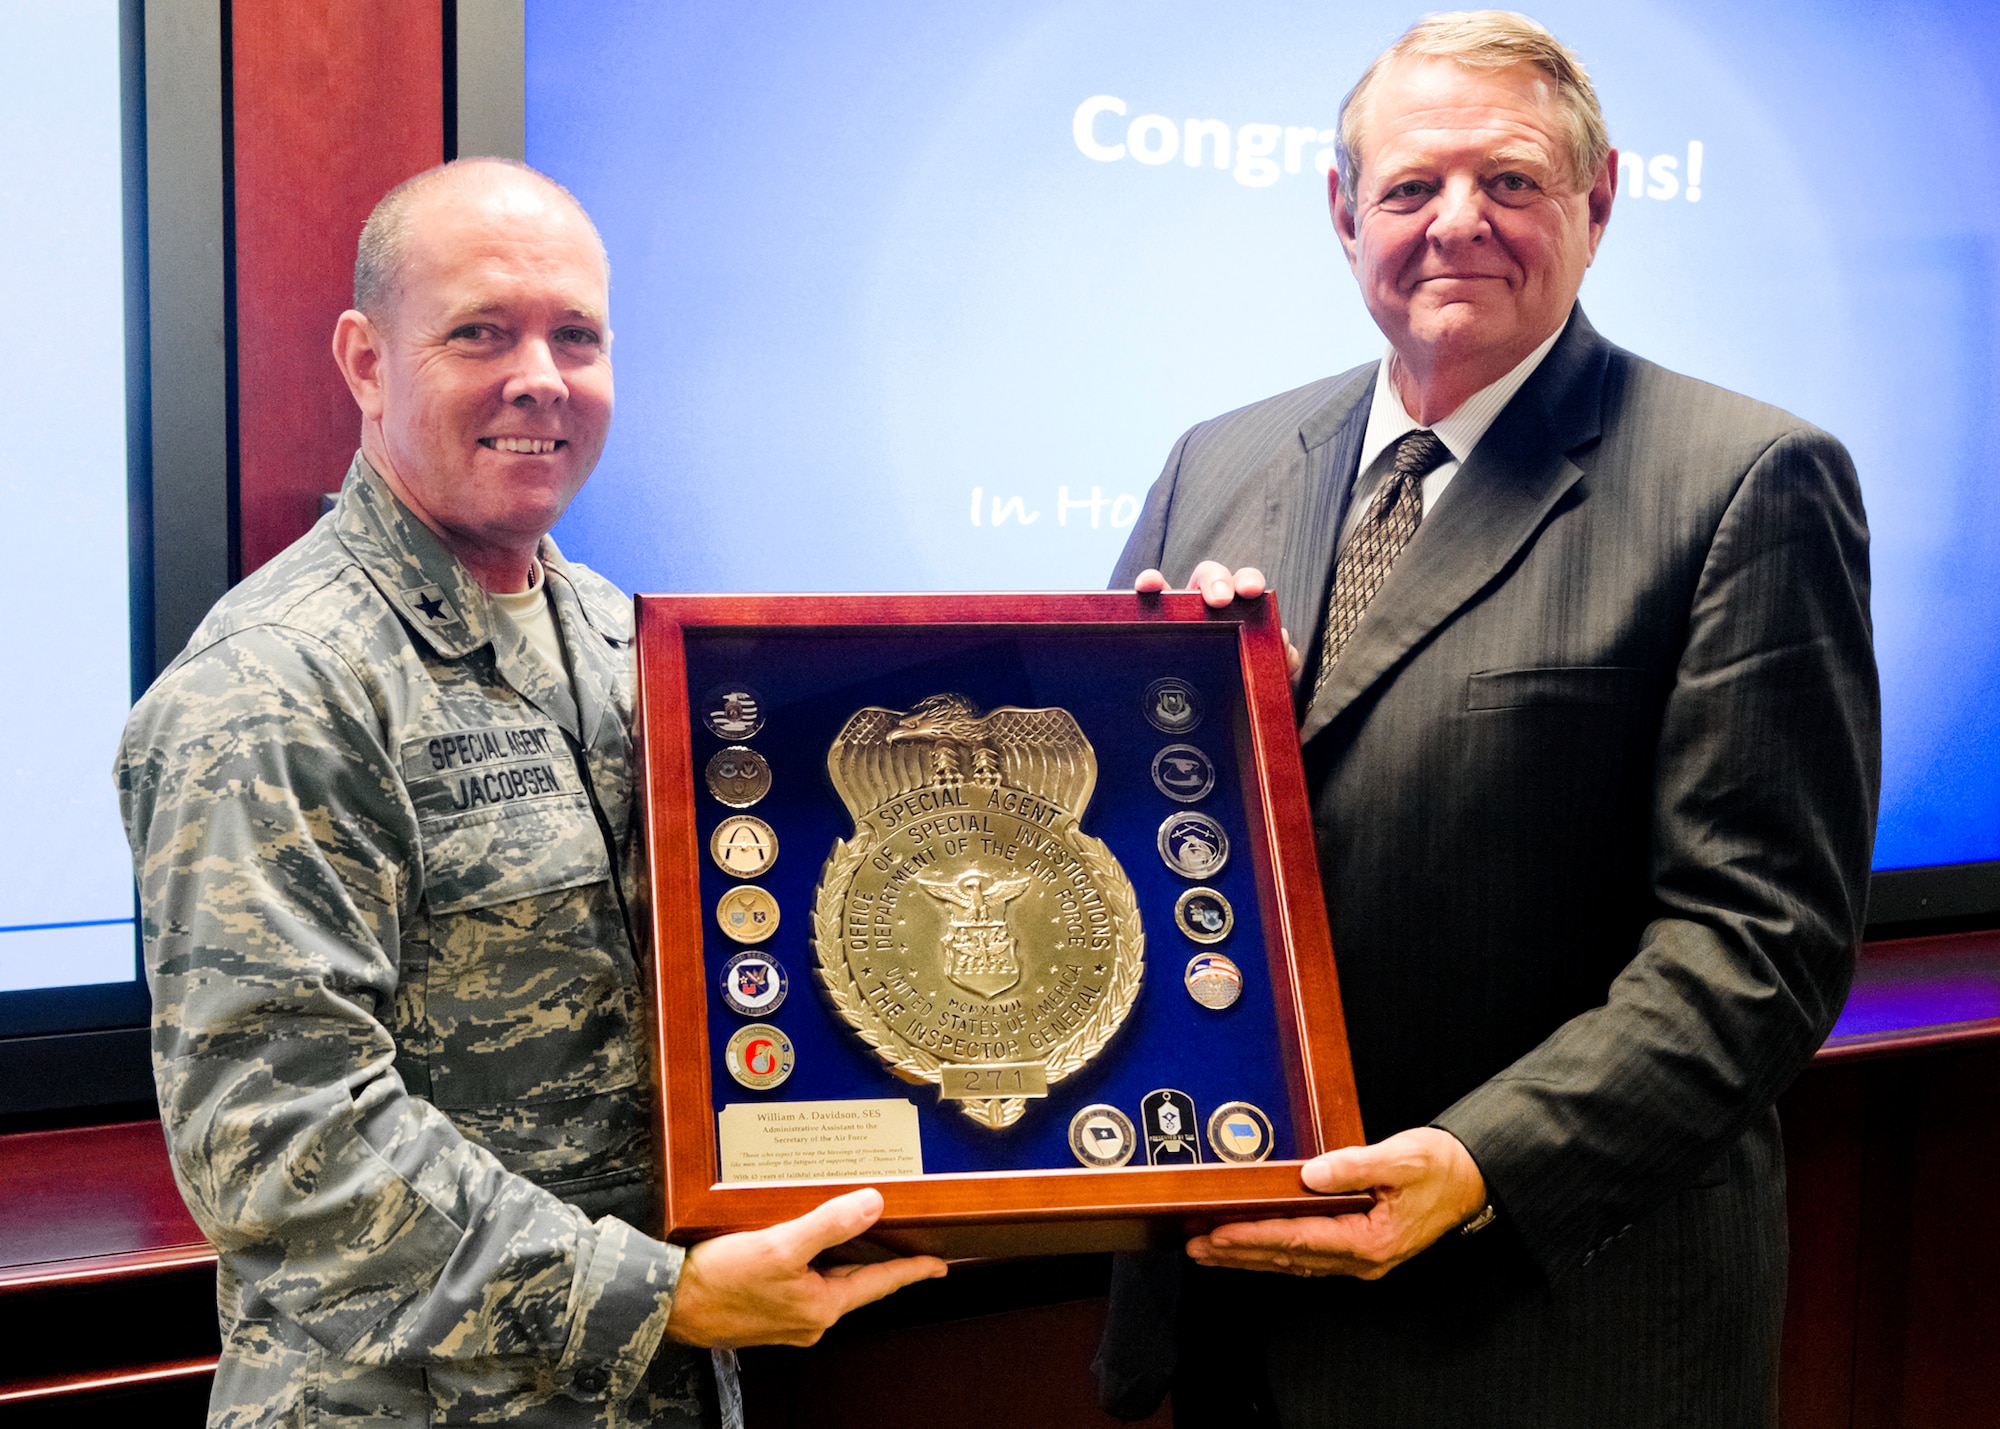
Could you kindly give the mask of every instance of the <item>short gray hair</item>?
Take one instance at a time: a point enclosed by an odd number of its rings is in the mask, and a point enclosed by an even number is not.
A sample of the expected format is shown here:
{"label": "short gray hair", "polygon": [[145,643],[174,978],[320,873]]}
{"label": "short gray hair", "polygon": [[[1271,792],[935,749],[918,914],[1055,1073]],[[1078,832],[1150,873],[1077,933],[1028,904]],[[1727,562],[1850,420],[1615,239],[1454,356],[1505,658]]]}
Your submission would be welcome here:
{"label": "short gray hair", "polygon": [[1571,181],[1586,188],[1610,155],[1609,136],[1595,90],[1581,61],[1540,23],[1516,12],[1487,10],[1433,14],[1420,19],[1372,63],[1341,104],[1336,147],[1340,192],[1350,209],[1354,207],[1363,147],[1363,116],[1368,98],[1381,72],[1397,60],[1442,58],[1474,70],[1497,70],[1530,63],[1554,82]]}
{"label": "short gray hair", "polygon": [[602,238],[580,201],[562,184],[526,163],[508,158],[481,156],[452,160],[418,173],[395,186],[376,205],[359,234],[354,272],[353,306],[377,322],[386,321],[408,253],[409,236],[419,204],[429,191],[457,178],[474,165],[495,165],[527,175],[571,205],[589,228],[608,275],[609,265]]}

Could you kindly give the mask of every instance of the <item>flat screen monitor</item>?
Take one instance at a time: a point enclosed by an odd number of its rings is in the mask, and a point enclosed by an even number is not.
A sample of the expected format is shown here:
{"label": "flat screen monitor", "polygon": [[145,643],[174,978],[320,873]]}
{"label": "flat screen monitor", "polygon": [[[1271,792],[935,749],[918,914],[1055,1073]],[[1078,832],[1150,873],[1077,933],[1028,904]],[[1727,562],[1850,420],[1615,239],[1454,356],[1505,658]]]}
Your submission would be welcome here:
{"label": "flat screen monitor", "polygon": [[[1324,176],[1343,90],[1421,8],[1385,0],[1277,0],[1253,6],[1087,0],[976,7],[870,0],[839,6],[532,0],[525,8],[525,158],[571,185],[602,226],[612,259],[619,413],[602,465],[555,534],[565,548],[631,590],[1014,589],[1100,587],[1174,439],[1194,422],[1380,356],[1385,343],[1365,312],[1327,220]],[[1874,921],[2000,910],[2000,485],[1994,462],[2000,233],[2000,9],[1966,0],[1856,7],[1823,0],[1550,0],[1534,11],[1591,66],[1621,158],[1615,214],[1581,299],[1600,332],[1651,359],[1789,409],[1842,437],[1860,465],[1873,533],[1874,611],[1885,698],[1885,763]]]}
{"label": "flat screen monitor", "polygon": [[230,542],[222,96],[222,7],[94,0],[87,4],[8,7],[7,45],[0,47],[0,144],[11,209],[0,243],[0,264],[14,279],[17,335],[0,349],[0,378],[18,413],[0,470],[0,512],[10,543],[0,574],[0,659],[9,675],[9,698],[0,704],[7,818],[0,822],[0,1120],[139,1102],[151,1096],[133,879],[111,775],[112,754],[132,699],[228,583]]}
{"label": "flat screen monitor", "polygon": [[0,565],[0,667],[7,669],[12,696],[0,704],[0,747],[6,748],[8,818],[0,822],[0,1031],[50,1031],[123,1013],[138,975],[132,874],[110,776],[110,756],[134,694],[127,363],[126,167],[120,13],[116,4],[16,8],[0,56],[0,150],[5,152],[15,218],[0,230],[0,267],[22,283],[20,316],[46,301],[52,305],[0,348],[0,382],[22,416],[0,463],[0,522],[9,534],[9,558]]}

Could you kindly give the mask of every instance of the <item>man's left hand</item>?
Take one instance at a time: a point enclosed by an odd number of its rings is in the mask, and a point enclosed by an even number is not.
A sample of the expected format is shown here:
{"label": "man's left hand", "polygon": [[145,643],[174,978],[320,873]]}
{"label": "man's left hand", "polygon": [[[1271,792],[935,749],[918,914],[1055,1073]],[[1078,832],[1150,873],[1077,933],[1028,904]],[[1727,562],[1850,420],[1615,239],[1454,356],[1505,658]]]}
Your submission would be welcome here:
{"label": "man's left hand", "polygon": [[1339,1149],[1308,1161],[1300,1173],[1308,1189],[1323,1193],[1372,1191],[1376,1202],[1368,1212],[1330,1217],[1306,1217],[1224,1225],[1187,1243],[1187,1254],[1203,1265],[1313,1276],[1339,1274],[1370,1280],[1379,1278],[1479,1213],[1487,1199],[1483,1178],[1473,1158],[1455,1137],[1434,1127],[1407,1130],[1373,1145]]}

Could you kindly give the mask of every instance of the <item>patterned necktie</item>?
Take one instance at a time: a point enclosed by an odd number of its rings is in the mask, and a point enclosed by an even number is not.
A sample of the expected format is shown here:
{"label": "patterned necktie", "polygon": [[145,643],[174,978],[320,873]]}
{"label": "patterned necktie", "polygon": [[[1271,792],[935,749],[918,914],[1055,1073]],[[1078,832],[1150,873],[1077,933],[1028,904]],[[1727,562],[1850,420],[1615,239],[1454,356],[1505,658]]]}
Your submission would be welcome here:
{"label": "patterned necktie", "polygon": [[1337,558],[1320,658],[1313,694],[1317,699],[1343,649],[1392,566],[1416,532],[1422,516],[1422,481],[1427,474],[1451,458],[1451,453],[1433,431],[1424,428],[1407,433],[1397,441],[1392,470],[1372,498],[1370,505]]}

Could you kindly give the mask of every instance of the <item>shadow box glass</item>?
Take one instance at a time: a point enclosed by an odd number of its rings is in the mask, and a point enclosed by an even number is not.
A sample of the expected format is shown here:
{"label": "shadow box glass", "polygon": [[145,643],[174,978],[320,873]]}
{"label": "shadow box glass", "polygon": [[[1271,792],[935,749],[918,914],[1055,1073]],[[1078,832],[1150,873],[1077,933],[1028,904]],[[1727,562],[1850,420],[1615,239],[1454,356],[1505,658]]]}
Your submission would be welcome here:
{"label": "shadow box glass", "polygon": [[1355,1210],[1367,1197],[1314,1197],[1297,1179],[1301,1160],[1362,1138],[1280,633],[1269,599],[1210,611],[1197,595],[638,596],[639,733],[666,1228],[681,1242],[788,1219],[846,1188],[878,1186],[887,1204],[868,1240],[885,1250],[957,1256],[1060,1253],[1160,1245],[1226,1220]]}

